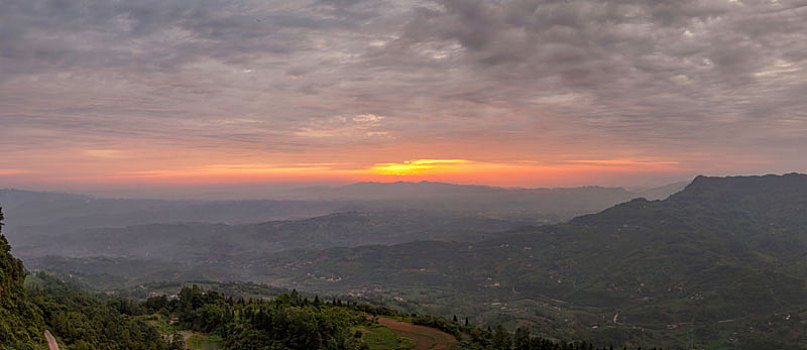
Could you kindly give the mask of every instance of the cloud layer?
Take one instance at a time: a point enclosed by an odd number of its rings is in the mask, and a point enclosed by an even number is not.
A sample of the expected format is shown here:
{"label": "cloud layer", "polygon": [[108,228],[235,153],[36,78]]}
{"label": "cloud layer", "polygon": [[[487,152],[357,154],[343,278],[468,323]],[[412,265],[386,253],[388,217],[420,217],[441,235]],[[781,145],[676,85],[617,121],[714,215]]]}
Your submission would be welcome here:
{"label": "cloud layer", "polygon": [[680,173],[717,173],[807,171],[807,162],[802,154],[807,142],[807,1],[762,0],[666,1],[493,1],[471,0],[406,1],[332,0],[298,1],[213,1],[11,0],[0,3],[0,165],[1,175],[19,182],[60,181],[143,171],[183,171],[218,164],[273,164],[284,169],[303,164],[327,164],[338,169],[361,169],[413,159],[463,159],[500,164],[532,161],[547,166],[585,160],[633,159],[638,162],[675,162]]}

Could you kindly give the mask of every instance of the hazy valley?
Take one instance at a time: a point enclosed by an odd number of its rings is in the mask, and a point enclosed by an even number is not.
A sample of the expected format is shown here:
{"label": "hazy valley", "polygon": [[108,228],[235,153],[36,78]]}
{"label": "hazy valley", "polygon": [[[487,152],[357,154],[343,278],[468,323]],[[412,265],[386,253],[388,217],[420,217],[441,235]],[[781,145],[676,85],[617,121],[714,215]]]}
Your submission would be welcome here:
{"label": "hazy valley", "polygon": [[[100,291],[124,290],[144,283],[176,281],[247,281],[329,295],[347,295],[409,312],[467,317],[475,324],[504,324],[510,327],[527,326],[539,334],[556,338],[583,340],[599,345],[622,344],[676,348],[693,344],[710,348],[749,344],[804,345],[807,285],[807,175],[790,174],[782,176],[718,178],[698,177],[681,191],[661,200],[614,198],[603,194],[623,196],[627,190],[591,188],[545,191],[546,199],[534,193],[509,193],[512,197],[490,199],[494,203],[523,208],[512,212],[542,212],[538,218],[529,215],[504,217],[491,212],[473,212],[486,206],[478,188],[449,187],[468,210],[437,210],[422,202],[437,206],[450,195],[426,198],[416,193],[393,205],[394,190],[376,198],[337,198],[313,206],[334,213],[307,218],[236,224],[210,223],[234,215],[219,208],[247,206],[239,202],[195,204],[219,209],[204,222],[155,223],[120,227],[84,227],[65,232],[43,232],[30,238],[19,237],[9,224],[8,237],[25,242],[14,249],[29,268],[45,271]],[[76,210],[60,212],[58,204],[47,214],[89,226],[101,221]],[[592,207],[607,201],[625,202],[563,222],[547,219],[571,212],[593,212]],[[266,201],[253,202],[268,216],[289,215],[295,207],[279,206],[282,210],[266,210]],[[146,214],[134,205],[121,211],[123,217]],[[431,186],[435,184],[394,184],[389,186]],[[15,210],[14,203],[6,199],[8,214]],[[259,220],[261,211],[252,207],[253,219]],[[18,224],[24,232],[37,228]],[[59,221],[41,222],[51,228]],[[68,203],[81,203],[70,197]]]}

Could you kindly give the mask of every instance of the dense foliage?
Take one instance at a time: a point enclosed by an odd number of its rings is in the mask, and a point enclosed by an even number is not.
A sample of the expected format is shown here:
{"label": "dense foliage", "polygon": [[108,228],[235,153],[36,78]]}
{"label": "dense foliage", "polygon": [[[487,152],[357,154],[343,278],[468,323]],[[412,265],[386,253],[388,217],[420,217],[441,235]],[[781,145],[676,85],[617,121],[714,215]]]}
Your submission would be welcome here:
{"label": "dense foliage", "polygon": [[461,341],[456,344],[456,349],[527,350],[587,350],[599,349],[586,342],[569,342],[557,341],[531,336],[527,329],[519,327],[513,335],[500,325],[493,330],[477,328],[466,321],[462,323],[455,318],[451,320],[441,317],[402,313],[386,307],[335,299],[323,301],[317,295],[312,299],[302,296],[296,291],[278,296],[270,300],[262,299],[248,300],[226,296],[215,291],[202,291],[197,285],[191,287],[183,287],[174,300],[165,296],[151,297],[140,306],[151,312],[157,312],[176,319],[181,328],[219,335],[224,341],[223,347],[229,349],[368,349],[367,345],[362,340],[361,326],[370,326],[380,316],[406,320],[414,324],[436,328],[452,335]]}
{"label": "dense foliage", "polygon": [[282,295],[270,301],[264,300],[255,300],[247,301],[224,296],[214,291],[202,292],[198,287],[182,288],[178,298],[170,301],[165,297],[150,298],[145,304],[150,310],[163,312],[177,318],[181,327],[203,332],[216,334],[223,337],[226,349],[361,349],[361,342],[351,330],[355,326],[369,322],[362,314],[345,308],[324,304],[317,299],[312,303],[295,293]]}
{"label": "dense foliage", "polygon": [[44,342],[43,334],[44,328],[44,323],[40,312],[26,297],[24,286],[24,280],[25,276],[22,262],[14,257],[10,252],[11,248],[2,232],[3,219],[2,208],[0,208],[0,349],[34,349]]}
{"label": "dense foliage", "polygon": [[64,349],[77,349],[142,350],[181,349],[181,343],[171,344],[161,335],[157,329],[137,317],[145,314],[146,309],[136,302],[125,299],[94,296],[78,290],[72,286],[41,273],[36,275],[35,285],[28,289],[28,296],[41,312],[47,327],[67,345]]}
{"label": "dense foliage", "polygon": [[[44,330],[49,329],[59,336],[63,344],[63,349],[93,349],[124,350],[128,349],[159,350],[172,348],[160,335],[156,329],[134,318],[138,309],[137,304],[127,300],[115,299],[104,301],[77,290],[45,275],[39,274],[35,288],[25,288],[25,273],[21,261],[13,257],[10,252],[10,247],[4,236],[0,233],[0,349],[40,349],[45,345]],[[0,220],[4,219],[1,210]]]}

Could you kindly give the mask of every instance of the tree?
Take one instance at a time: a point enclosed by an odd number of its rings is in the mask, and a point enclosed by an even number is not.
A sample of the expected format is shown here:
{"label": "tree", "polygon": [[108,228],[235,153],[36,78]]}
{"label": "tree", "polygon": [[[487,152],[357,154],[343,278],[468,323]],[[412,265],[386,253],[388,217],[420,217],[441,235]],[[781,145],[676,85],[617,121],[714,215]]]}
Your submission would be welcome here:
{"label": "tree", "polygon": [[171,346],[173,349],[177,349],[177,350],[186,348],[185,347],[185,343],[183,335],[179,333],[174,333],[171,338]]}
{"label": "tree", "polygon": [[496,328],[493,335],[492,344],[493,349],[498,350],[511,350],[511,340],[510,335],[504,327],[500,323]]}
{"label": "tree", "polygon": [[516,329],[514,337],[514,348],[517,350],[530,350],[530,333],[528,329],[521,327]]}

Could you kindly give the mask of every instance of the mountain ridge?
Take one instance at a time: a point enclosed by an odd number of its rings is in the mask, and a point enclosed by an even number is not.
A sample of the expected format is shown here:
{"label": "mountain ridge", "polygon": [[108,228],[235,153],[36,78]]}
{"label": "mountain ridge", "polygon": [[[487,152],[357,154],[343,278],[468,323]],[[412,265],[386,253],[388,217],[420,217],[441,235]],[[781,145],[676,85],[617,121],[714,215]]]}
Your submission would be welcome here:
{"label": "mountain ridge", "polygon": [[[154,277],[179,273],[196,278],[244,279],[324,293],[337,293],[396,299],[401,307],[434,314],[458,313],[468,315],[476,322],[508,322],[511,326],[529,324],[542,333],[565,339],[589,339],[596,344],[652,345],[667,348],[683,347],[691,341],[704,348],[803,348],[807,335],[801,322],[807,319],[807,250],[807,177],[801,173],[771,176],[719,178],[699,177],[682,191],[664,200],[635,199],[564,223],[526,229],[475,242],[419,241],[388,245],[289,250],[270,255],[226,262],[212,260],[176,267],[174,273],[154,266]],[[63,273],[92,273],[88,267],[109,275],[137,261],[95,260],[89,265],[80,259],[53,259],[38,268],[60,268]],[[149,279],[145,273],[137,278]]]}
{"label": "mountain ridge", "polygon": [[[0,190],[0,200],[9,215],[7,235],[14,245],[20,247],[33,244],[44,239],[84,230],[105,227],[122,227],[154,223],[198,222],[237,224],[246,224],[280,220],[301,220],[340,212],[429,211],[449,216],[467,215],[534,224],[562,221],[581,214],[595,212],[640,195],[622,189],[594,187],[546,190],[516,190],[479,186],[471,186],[436,183],[416,183],[378,184],[354,184],[359,187],[367,186],[386,189],[373,196],[361,198],[366,189],[352,198],[338,198],[328,195],[317,195],[312,199],[236,200],[215,201],[183,200],[112,199],[60,193]],[[435,185],[443,190],[434,190]]]}
{"label": "mountain ridge", "polygon": [[[713,329],[701,333],[702,344],[723,347],[721,331],[738,331],[743,327],[720,322],[739,319],[737,325],[755,325],[763,334],[752,335],[775,338],[773,327],[759,325],[777,314],[786,314],[798,319],[807,319],[807,305],[801,296],[807,294],[807,175],[787,174],[779,176],[717,178],[699,177],[683,191],[663,200],[635,199],[597,213],[578,217],[569,222],[478,242],[470,245],[440,243],[438,253],[418,254],[431,251],[432,244],[416,242],[390,247],[339,249],[283,260],[278,263],[300,262],[292,266],[300,271],[276,275],[313,288],[349,290],[368,284],[407,295],[408,285],[417,285],[424,289],[451,290],[445,298],[460,298],[457,292],[461,290],[477,303],[498,299],[502,303],[547,302],[554,307],[579,306],[564,317],[576,315],[575,332],[605,341],[608,335],[590,328],[604,323],[592,315],[592,311],[619,313],[633,325],[653,331],[659,344],[686,336],[673,330],[693,319]],[[306,278],[304,274],[340,276],[340,286]],[[797,323],[790,322],[786,328],[798,335],[782,338],[794,343],[804,335]],[[412,275],[407,269],[430,271],[433,277]],[[351,270],[350,266],[366,264],[373,266],[370,270]],[[542,311],[543,317],[559,317],[551,312]]]}

